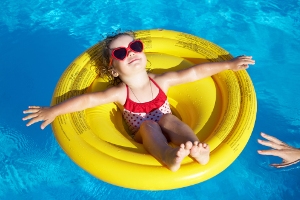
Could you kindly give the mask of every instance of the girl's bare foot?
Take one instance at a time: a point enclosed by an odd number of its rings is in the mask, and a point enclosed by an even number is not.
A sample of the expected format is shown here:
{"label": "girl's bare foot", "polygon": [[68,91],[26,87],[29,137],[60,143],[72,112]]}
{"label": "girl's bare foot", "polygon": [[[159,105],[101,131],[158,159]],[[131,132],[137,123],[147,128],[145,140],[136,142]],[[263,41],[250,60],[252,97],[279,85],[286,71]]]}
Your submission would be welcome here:
{"label": "girl's bare foot", "polygon": [[166,152],[165,157],[165,163],[170,170],[174,172],[178,170],[180,167],[181,163],[184,158],[190,154],[190,151],[193,145],[192,142],[189,141],[184,144],[181,144],[180,147],[174,148],[172,148]]}
{"label": "girl's bare foot", "polygon": [[190,156],[196,160],[198,162],[203,165],[207,164],[209,160],[209,156],[210,152],[209,146],[205,143],[201,143],[197,141],[195,141],[190,151]]}

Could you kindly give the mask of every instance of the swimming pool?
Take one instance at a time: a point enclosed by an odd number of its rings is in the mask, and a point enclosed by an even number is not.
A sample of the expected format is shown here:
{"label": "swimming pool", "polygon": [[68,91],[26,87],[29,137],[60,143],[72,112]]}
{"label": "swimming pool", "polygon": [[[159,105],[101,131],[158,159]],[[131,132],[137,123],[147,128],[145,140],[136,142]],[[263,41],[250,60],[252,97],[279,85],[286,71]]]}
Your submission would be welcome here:
{"label": "swimming pool", "polygon": [[[257,155],[256,150],[262,148],[256,141],[261,130],[277,137],[292,145],[300,147],[300,104],[299,80],[300,66],[298,59],[300,54],[300,1],[241,1],[237,2],[212,0],[208,1],[194,1],[173,0],[170,6],[166,0],[138,1],[134,0],[122,1],[80,1],[71,0],[50,1],[46,0],[34,1],[20,0],[16,2],[5,0],[0,2],[0,81],[1,85],[0,140],[2,145],[0,152],[0,199],[138,199],[142,198],[155,199],[299,199],[300,193],[299,164],[279,171],[271,168],[267,164],[280,161],[279,159]],[[258,101],[257,121],[251,138],[245,149],[236,161],[222,173],[207,181],[196,185],[176,190],[152,192],[131,190],[110,185],[93,177],[74,164],[63,152],[54,138],[50,127],[41,132],[38,126],[26,127],[22,119],[22,111],[29,105],[49,105],[55,85],[67,65],[84,50],[101,39],[101,35],[120,29],[125,30],[135,30],[155,28],[164,28],[193,34],[211,41],[226,49],[235,56],[242,54],[253,55],[257,64],[248,70],[256,89]]]}

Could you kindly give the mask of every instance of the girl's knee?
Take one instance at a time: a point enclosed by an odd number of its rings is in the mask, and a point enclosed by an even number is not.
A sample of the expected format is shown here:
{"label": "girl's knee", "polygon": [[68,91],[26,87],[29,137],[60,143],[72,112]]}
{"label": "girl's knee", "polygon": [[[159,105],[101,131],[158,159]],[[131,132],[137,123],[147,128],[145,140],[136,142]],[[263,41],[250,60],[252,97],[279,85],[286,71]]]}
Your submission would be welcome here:
{"label": "girl's knee", "polygon": [[175,122],[178,118],[172,114],[166,113],[168,114],[165,114],[162,116],[158,122],[159,125],[162,126],[163,126],[170,122],[174,122],[175,119]]}
{"label": "girl's knee", "polygon": [[155,121],[149,120],[147,120],[142,122],[139,129],[137,133],[135,134],[134,139],[136,142],[143,143],[143,137],[145,137],[148,133],[154,131],[152,130],[156,130],[159,126]]}
{"label": "girl's knee", "polygon": [[159,124],[156,122],[151,120],[147,120],[143,122],[140,127],[139,132],[139,136],[142,138],[146,138],[150,136],[148,135],[158,134],[156,133],[161,133],[161,129]]}
{"label": "girl's knee", "polygon": [[154,121],[150,120],[147,120],[143,121],[140,127],[140,129],[144,129],[155,128],[159,127],[158,123]]}
{"label": "girl's knee", "polygon": [[168,119],[173,117],[173,115],[169,113],[168,113],[166,114],[164,114],[160,119],[158,123],[168,120],[170,120]]}

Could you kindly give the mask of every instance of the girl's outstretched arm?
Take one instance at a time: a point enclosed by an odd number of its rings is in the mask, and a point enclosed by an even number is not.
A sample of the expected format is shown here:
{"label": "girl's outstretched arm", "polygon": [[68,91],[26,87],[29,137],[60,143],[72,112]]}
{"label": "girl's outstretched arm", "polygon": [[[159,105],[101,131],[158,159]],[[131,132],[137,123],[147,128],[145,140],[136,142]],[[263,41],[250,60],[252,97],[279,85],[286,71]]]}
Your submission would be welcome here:
{"label": "girl's outstretched arm", "polygon": [[251,65],[255,64],[255,62],[252,58],[252,56],[240,56],[227,61],[218,62],[214,62],[202,63],[189,68],[173,72],[168,72],[157,77],[157,79],[161,79],[160,81],[164,82],[164,87],[169,87],[175,85],[184,83],[191,82],[207,77],[211,76],[228,69],[235,71],[246,69]]}
{"label": "girl's outstretched arm", "polygon": [[117,89],[120,87],[112,87],[102,92],[88,93],[74,97],[56,105],[51,107],[29,106],[29,108],[22,113],[29,114],[22,119],[25,120],[31,120],[25,125],[29,126],[40,121],[44,121],[41,125],[41,129],[43,129],[52,122],[53,122],[56,117],[63,114],[70,113],[83,110],[89,108],[108,103],[113,102],[119,102],[121,96],[119,93],[120,89]]}

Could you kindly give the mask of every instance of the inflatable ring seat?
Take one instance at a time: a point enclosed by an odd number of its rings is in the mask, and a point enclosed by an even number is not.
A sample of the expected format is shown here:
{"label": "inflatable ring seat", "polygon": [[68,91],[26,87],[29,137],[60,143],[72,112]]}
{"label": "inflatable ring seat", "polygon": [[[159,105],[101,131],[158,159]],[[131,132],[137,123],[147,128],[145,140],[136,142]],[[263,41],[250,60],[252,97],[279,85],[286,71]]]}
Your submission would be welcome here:
{"label": "inflatable ring seat", "polygon": [[[144,190],[166,190],[184,187],[199,183],[215,176],[228,167],[238,156],[246,145],[253,130],[256,117],[257,105],[256,96],[252,82],[245,70],[235,72],[227,70],[214,76],[190,83],[172,87],[167,94],[173,113],[190,126],[201,141],[209,144],[211,151],[209,164],[202,166],[188,157],[184,159],[181,168],[176,172],[172,172],[161,164],[144,149],[143,145],[134,141],[129,135],[120,110],[114,103],[99,106],[82,111],[63,115],[56,118],[52,124],[52,128],[59,144],[69,157],[79,166],[94,176],[104,181],[121,187]],[[233,58],[228,52],[213,43],[192,35],[168,30],[144,30],[136,32],[137,37],[143,41],[148,60],[148,67],[155,73],[160,73],[172,70],[177,70],[189,67],[197,63],[222,61]],[[107,81],[99,78],[95,58],[100,47],[98,43],[75,59],[65,71],[57,84],[52,100],[52,106],[74,96],[89,92],[99,91],[108,87]]]}

